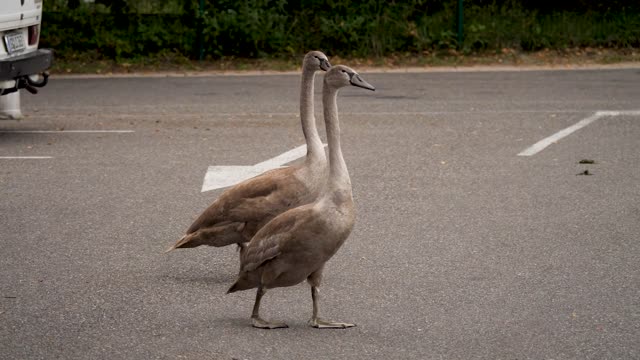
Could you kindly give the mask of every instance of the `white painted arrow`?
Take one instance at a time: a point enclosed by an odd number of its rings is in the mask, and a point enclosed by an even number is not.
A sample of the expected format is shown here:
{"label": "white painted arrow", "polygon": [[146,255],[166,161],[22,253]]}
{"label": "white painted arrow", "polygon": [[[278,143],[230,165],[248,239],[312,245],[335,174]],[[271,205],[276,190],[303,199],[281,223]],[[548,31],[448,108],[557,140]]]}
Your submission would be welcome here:
{"label": "white painted arrow", "polygon": [[277,156],[252,166],[209,166],[205,176],[201,192],[219,189],[231,186],[269,170],[282,167],[284,165],[305,155],[307,151],[305,144]]}

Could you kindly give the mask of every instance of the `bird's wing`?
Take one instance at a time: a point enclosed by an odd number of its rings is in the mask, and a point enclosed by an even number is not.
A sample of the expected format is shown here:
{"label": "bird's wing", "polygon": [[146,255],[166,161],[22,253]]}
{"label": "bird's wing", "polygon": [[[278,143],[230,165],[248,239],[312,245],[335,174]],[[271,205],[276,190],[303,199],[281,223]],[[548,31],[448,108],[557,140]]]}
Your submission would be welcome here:
{"label": "bird's wing", "polygon": [[306,206],[302,206],[288,211],[276,217],[259,230],[243,251],[241,255],[241,271],[250,271],[254,270],[266,262],[279,256],[286,247],[290,241],[295,239],[297,226],[304,220]]}
{"label": "bird's wing", "polygon": [[215,201],[205,210],[200,215],[187,230],[187,234],[192,233],[204,228],[227,222],[237,222],[258,221],[270,216],[274,216],[287,209],[290,201],[284,200],[288,198],[303,185],[293,176],[294,167],[288,167],[271,170],[240,183],[222,193],[219,198]]}

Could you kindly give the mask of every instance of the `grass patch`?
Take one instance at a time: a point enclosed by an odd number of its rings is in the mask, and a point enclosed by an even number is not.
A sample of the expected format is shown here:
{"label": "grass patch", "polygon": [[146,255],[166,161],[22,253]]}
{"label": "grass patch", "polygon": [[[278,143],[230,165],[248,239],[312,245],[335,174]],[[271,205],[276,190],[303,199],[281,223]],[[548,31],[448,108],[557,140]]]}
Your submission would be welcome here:
{"label": "grass patch", "polygon": [[[466,62],[463,57],[485,57],[492,53],[507,58],[503,49],[511,49],[517,53],[550,50],[593,48],[629,49],[640,48],[640,7],[607,7],[598,11],[586,6],[582,12],[566,10],[547,13],[524,7],[522,1],[510,0],[470,0],[465,2],[465,37],[460,44],[455,33],[456,1],[441,2],[424,0],[386,1],[372,0],[340,0],[324,3],[310,1],[292,2],[284,0],[206,1],[203,13],[197,10],[197,2],[157,1],[124,1],[128,4],[139,3],[140,7],[117,11],[100,0],[93,3],[80,2],[78,7],[72,10],[65,5],[67,0],[44,1],[41,46],[56,49],[58,59],[74,64],[86,56],[96,61],[110,60],[114,65],[146,63],[151,67],[183,62],[182,67],[193,66],[191,59],[199,57],[200,43],[207,62],[216,63],[234,59],[234,67],[257,66],[258,62],[247,62],[239,59],[266,59],[271,63],[287,63],[311,49],[322,50],[335,57],[384,59],[399,57],[413,57],[426,64]],[[607,61],[620,61],[613,57]]]}

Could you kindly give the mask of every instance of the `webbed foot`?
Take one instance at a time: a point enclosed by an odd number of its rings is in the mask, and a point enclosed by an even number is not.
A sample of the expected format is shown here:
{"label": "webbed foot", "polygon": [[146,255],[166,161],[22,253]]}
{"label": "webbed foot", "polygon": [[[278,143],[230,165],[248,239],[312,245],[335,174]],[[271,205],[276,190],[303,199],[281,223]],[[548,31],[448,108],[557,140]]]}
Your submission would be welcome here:
{"label": "webbed foot", "polygon": [[251,318],[252,322],[252,326],[257,328],[266,329],[287,328],[288,328],[288,325],[283,322],[270,322],[266,321],[259,317],[253,317]]}
{"label": "webbed foot", "polygon": [[318,318],[313,318],[308,321],[309,325],[315,328],[346,328],[353,327],[357,326],[355,324],[329,321]]}

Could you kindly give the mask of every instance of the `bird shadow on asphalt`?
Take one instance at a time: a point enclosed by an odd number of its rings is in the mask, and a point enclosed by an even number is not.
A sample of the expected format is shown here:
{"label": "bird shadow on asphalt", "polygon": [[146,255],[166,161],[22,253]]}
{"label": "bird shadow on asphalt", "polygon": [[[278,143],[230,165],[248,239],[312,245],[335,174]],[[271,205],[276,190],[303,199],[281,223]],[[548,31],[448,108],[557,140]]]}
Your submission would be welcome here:
{"label": "bird shadow on asphalt", "polygon": [[239,265],[236,264],[235,253],[232,258],[226,258],[224,257],[213,260],[204,258],[178,258],[175,260],[168,258],[162,264],[156,276],[160,281],[183,284],[192,284],[200,286],[219,285],[223,284],[228,287],[236,280]]}
{"label": "bird shadow on asphalt", "polygon": [[215,323],[219,326],[226,328],[232,328],[240,330],[260,330],[255,328],[251,324],[251,320],[249,314],[245,317],[217,315],[215,319]]}
{"label": "bird shadow on asphalt", "polygon": [[213,286],[218,287],[221,285],[230,286],[235,280],[237,276],[237,272],[235,268],[231,269],[227,266],[223,265],[219,266],[214,265],[204,270],[201,265],[200,265],[186,267],[184,266],[177,269],[170,267],[165,268],[161,273],[157,274],[157,278],[161,281],[165,282],[169,282],[177,284],[191,284],[199,286]]}

